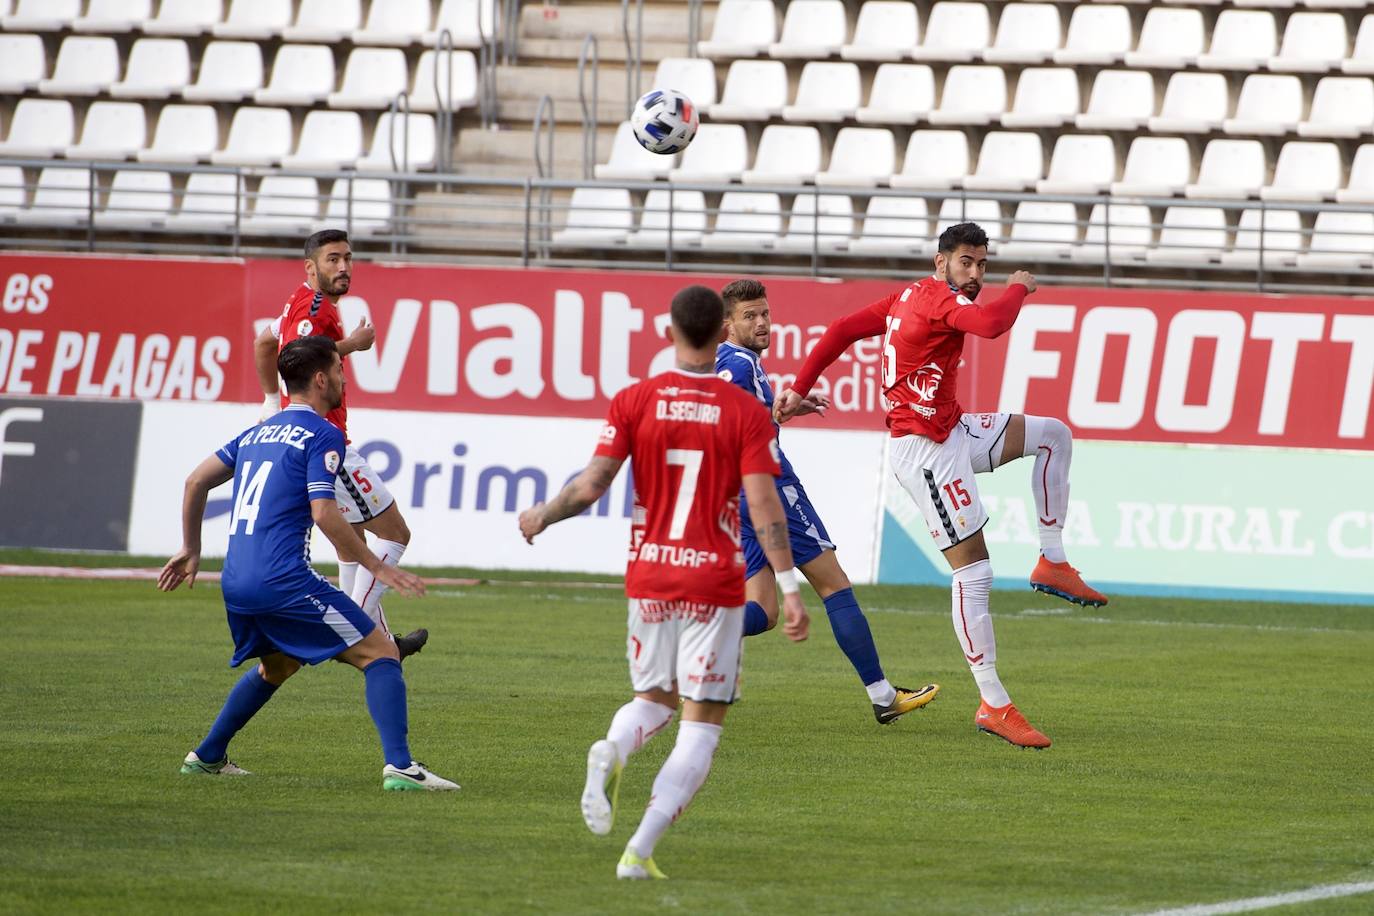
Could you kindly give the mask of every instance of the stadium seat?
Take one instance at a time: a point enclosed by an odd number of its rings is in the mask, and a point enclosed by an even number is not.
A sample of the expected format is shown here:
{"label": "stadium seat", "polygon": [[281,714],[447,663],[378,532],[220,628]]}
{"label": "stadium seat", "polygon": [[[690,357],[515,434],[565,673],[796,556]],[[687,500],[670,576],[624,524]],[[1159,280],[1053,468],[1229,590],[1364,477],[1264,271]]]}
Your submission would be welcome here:
{"label": "stadium seat", "polygon": [[770,246],[776,242],[782,229],[780,195],[773,193],[729,191],[722,194],[713,230],[702,237],[701,244],[703,248],[727,251]]}
{"label": "stadium seat", "polygon": [[326,96],[330,108],[355,109],[380,109],[389,107],[400,93],[409,87],[409,73],[404,52],[397,48],[364,48],[355,48],[350,54],[345,67],[341,89]]}
{"label": "stadium seat", "polygon": [[1053,54],[1054,62],[1063,65],[1084,65],[1107,66],[1119,63],[1131,49],[1134,35],[1129,11],[1122,5],[1084,4],[1075,7],[1070,19],[1064,47]]}
{"label": "stadium seat", "polygon": [[67,148],[66,157],[70,159],[125,159],[131,157],[144,148],[147,136],[144,108],[142,104],[134,102],[96,101],[87,110],[79,142]]}
{"label": "stadium seat", "polygon": [[1207,53],[1198,55],[1196,62],[1201,69],[1216,69],[1254,71],[1264,66],[1277,50],[1277,32],[1273,13],[1261,10],[1226,9],[1222,11],[1213,27],[1211,44]]}
{"label": "stadium seat", "polygon": [[306,114],[301,130],[296,152],[283,158],[282,166],[289,169],[338,169],[352,165],[363,156],[361,116],[353,111],[331,111],[315,110]]}
{"label": "stadium seat", "polygon": [[1136,50],[1126,53],[1124,60],[1128,67],[1147,69],[1180,70],[1195,62],[1204,49],[1205,33],[1201,10],[1152,7],[1146,15],[1141,28]]}
{"label": "stadium seat", "polygon": [[698,53],[704,57],[721,59],[753,57],[767,50],[777,37],[776,9],[772,0],[721,0],[716,12],[711,39],[698,44]]}
{"label": "stadium seat", "polygon": [[234,173],[194,173],[189,175],[181,195],[178,211],[167,220],[168,227],[194,232],[206,232],[229,231],[234,227],[238,210],[246,205],[246,190],[241,176]]}
{"label": "stadium seat", "polygon": [[227,14],[224,21],[212,27],[212,34],[219,38],[242,39],[265,41],[277,35],[292,24],[293,0],[230,0]]}
{"label": "stadium seat", "polygon": [[963,186],[970,190],[999,191],[1018,191],[1032,186],[1043,177],[1043,152],[1039,135],[1029,132],[992,131],[985,135],[978,159],[976,170],[964,180]]}
{"label": "stadium seat", "polygon": [[889,196],[875,196],[870,199],[860,230],[860,237],[849,242],[849,252],[873,256],[912,257],[926,257],[933,253],[935,245],[930,235],[928,206],[926,199]]}
{"label": "stadium seat", "polygon": [[30,207],[18,214],[19,221],[29,224],[67,226],[75,224],[86,225],[92,210],[91,182],[92,172],[85,168],[44,167],[40,172],[34,188],[33,200]]}
{"label": "stadium seat", "polygon": [[1104,192],[1117,177],[1117,169],[1115,149],[1110,137],[1103,135],[1067,134],[1059,136],[1052,153],[1047,177],[1036,183],[1036,192],[1044,194],[1096,194]]}
{"label": "stadium seat", "polygon": [[1012,109],[1001,117],[1002,126],[1018,128],[1057,128],[1074,121],[1081,109],[1078,76],[1073,68],[1030,68],[1023,70],[1017,83]]}
{"label": "stadium seat", "polygon": [[1280,135],[1295,132],[1302,115],[1304,101],[1301,81],[1297,76],[1254,74],[1246,77],[1240,91],[1234,117],[1222,121],[1222,129],[1226,134],[1241,135]]}
{"label": "stadium seat", "polygon": [[991,26],[987,7],[981,3],[965,2],[961,0],[941,0],[932,7],[927,23],[923,43],[912,49],[911,56],[918,61],[939,61],[966,62],[974,60],[990,44]]}
{"label": "stadium seat", "polygon": [[166,171],[120,170],[113,175],[104,208],[96,212],[94,219],[96,225],[109,228],[138,229],[149,227],[159,228],[165,225],[173,207],[172,176]]}
{"label": "stadium seat", "polygon": [[[450,94],[445,97],[453,110],[475,107],[478,101],[478,81],[477,60],[471,51],[455,51],[449,63],[439,62],[439,81],[447,74],[449,80]],[[435,76],[436,52],[427,50],[420,55],[409,100],[410,108],[415,111],[433,112],[438,110]]]}
{"label": "stadium seat", "polygon": [[500,29],[497,0],[443,0],[439,7],[432,29],[423,33],[422,42],[429,46],[434,46],[443,30],[448,29],[455,48],[475,49],[481,46],[483,34],[490,36]]}
{"label": "stadium seat", "polygon": [[1304,5],[1310,8],[1319,9],[1363,9],[1368,5],[1362,0],[1304,0]]}
{"label": "stadium seat", "polygon": [[1061,45],[1062,26],[1057,8],[1049,3],[1012,2],[1003,6],[993,45],[985,50],[982,57],[990,63],[1037,64],[1049,61]]}
{"label": "stadium seat", "polygon": [[598,247],[623,242],[634,227],[634,218],[630,192],[624,189],[580,187],[574,189],[568,206],[565,228],[554,232],[551,239],[555,245],[573,247]]}
{"label": "stadium seat", "polygon": [[1337,13],[1298,12],[1288,19],[1278,54],[1268,60],[1268,70],[1286,72],[1326,72],[1339,67],[1346,54],[1348,39],[1344,17]]}
{"label": "stadium seat", "polygon": [[17,6],[12,14],[0,18],[0,24],[6,31],[21,32],[58,31],[70,28],[81,12],[82,0],[18,0]]}
{"label": "stadium seat", "polygon": [[745,130],[740,124],[702,124],[699,129],[695,140],[682,155],[680,166],[669,170],[668,179],[690,182],[721,182],[738,180],[747,166],[749,147]]}
{"label": "stadium seat", "polygon": [[1263,251],[1263,266],[1267,268],[1297,266],[1297,256],[1303,248],[1303,237],[1300,213],[1294,210],[1252,209],[1243,210],[1240,216],[1232,249],[1223,253],[1219,259],[1223,266],[1249,269],[1260,266],[1261,246]]}
{"label": "stadium seat", "polygon": [[845,127],[840,129],[833,143],[828,168],[815,174],[815,183],[819,186],[842,187],[871,187],[888,182],[895,170],[895,141],[891,132],[884,128]]}
{"label": "stadium seat", "polygon": [[219,128],[217,114],[211,105],[165,105],[160,112],[151,147],[135,154],[139,162],[191,163],[208,161],[219,145]]}
{"label": "stadium seat", "polygon": [[862,101],[860,73],[857,65],[851,62],[835,62],[813,61],[803,66],[794,103],[783,108],[783,120],[805,122],[839,122],[853,118]]}
{"label": "stadium seat", "polygon": [[1146,253],[1147,263],[1201,264],[1220,262],[1220,251],[1227,246],[1227,228],[1225,212],[1220,208],[1171,206],[1166,209],[1161,226],[1157,247]]}
{"label": "stadium seat", "polygon": [[1153,76],[1149,72],[1124,70],[1106,70],[1099,72],[1094,82],[1085,113],[1075,118],[1075,125],[1081,130],[1108,130],[1131,131],[1141,129],[1155,112],[1155,88]]}
{"label": "stadium seat", "polygon": [[1133,140],[1128,151],[1121,180],[1110,185],[1111,194],[1118,196],[1167,197],[1179,193],[1191,181],[1192,163],[1188,142],[1181,138],[1165,138],[1141,136]]}
{"label": "stadium seat", "polygon": [[786,6],[786,11],[779,40],[769,45],[769,55],[774,58],[816,59],[838,54],[846,40],[847,26],[843,0],[792,0]]}
{"label": "stadium seat", "polygon": [[721,101],[710,106],[709,114],[712,120],[743,121],[766,121],[781,114],[787,103],[788,91],[788,77],[785,65],[780,61],[761,61],[737,60],[732,63],[727,73]]}
{"label": "stadium seat", "polygon": [[919,28],[915,5],[908,2],[894,2],[890,0],[868,0],[860,7],[852,41],[840,49],[841,57],[848,60],[881,61],[900,61],[908,56],[919,40]]}
{"label": "stadium seat", "polygon": [[1023,201],[1017,205],[1010,232],[1005,242],[998,247],[998,256],[1004,258],[1046,261],[1051,260],[1064,260],[1069,258],[1079,236],[1077,209],[1074,204],[1065,202]]}
{"label": "stadium seat", "polygon": [[1272,181],[1260,191],[1260,197],[1265,200],[1316,202],[1332,198],[1342,184],[1342,162],[1339,149],[1335,143],[1308,141],[1291,141],[1284,144],[1275,163]]}
{"label": "stadium seat", "polygon": [[96,96],[119,79],[120,60],[115,39],[108,37],[72,36],[64,39],[59,49],[52,77],[38,82],[38,91],[46,95],[65,96]]}
{"label": "stadium seat", "polygon": [[1309,241],[1307,252],[1299,255],[1296,261],[1301,269],[1342,268],[1347,269],[1368,269],[1374,266],[1374,213],[1322,211],[1316,215]]}
{"label": "stadium seat", "polygon": [[981,226],[986,233],[991,244],[996,245],[1002,240],[1003,236],[1001,205],[996,201],[988,199],[974,199],[955,196],[945,198],[937,215],[934,232],[936,237],[948,227],[961,222],[974,222]]}
{"label": "stadium seat", "polygon": [[864,124],[900,124],[913,125],[928,115],[935,105],[935,85],[933,72],[927,64],[884,63],[879,65],[873,80],[867,105],[859,108],[855,116],[858,122]]}
{"label": "stadium seat", "polygon": [[307,106],[323,101],[334,89],[336,71],[332,52],[329,47],[316,45],[282,45],[276,55],[267,87],[254,93],[253,97],[257,104]]}
{"label": "stadium seat", "polygon": [[848,195],[823,194],[817,195],[799,193],[794,198],[785,233],[776,244],[777,249],[796,253],[823,252],[842,250],[848,245],[854,230],[853,201]]}
{"label": "stadium seat", "polygon": [[73,105],[68,101],[31,98],[22,98],[16,105],[6,140],[0,144],[0,155],[33,158],[51,158],[63,152],[73,143],[75,134]]}
{"label": "stadium seat", "polygon": [[707,228],[707,220],[704,193],[699,191],[655,189],[647,193],[638,229],[626,238],[626,246],[633,248],[667,248],[670,244],[675,249],[699,244]]}
{"label": "stadium seat", "polygon": [[1368,135],[1374,126],[1374,81],[1367,77],[1356,76],[1322,77],[1317,83],[1307,119],[1297,125],[1297,134],[1306,137],[1357,138]]}
{"label": "stadium seat", "polygon": [[1335,198],[1339,203],[1374,203],[1374,144],[1362,144],[1355,152],[1350,169],[1346,187],[1336,193]]}
{"label": "stadium seat", "polygon": [[47,73],[46,53],[40,36],[29,34],[0,34],[0,94],[17,95],[36,88],[39,82],[44,79]]}
{"label": "stadium seat", "polygon": [[20,211],[26,207],[27,190],[23,170],[17,166],[0,165],[0,224],[11,224],[17,222],[20,216]]}
{"label": "stadium seat", "polygon": [[[1073,261],[1086,263],[1121,262],[1143,262],[1154,235],[1149,206],[1135,204],[1094,204],[1085,229],[1083,244],[1074,247],[1069,256]],[[1108,217],[1110,217],[1110,231],[1108,231]]]}
{"label": "stadium seat", "polygon": [[889,184],[895,188],[928,189],[945,189],[958,187],[970,171],[970,158],[967,135],[957,130],[916,130],[910,135],[901,173],[893,176]]}
{"label": "stadium seat", "polygon": [[190,81],[191,70],[189,49],[185,40],[174,38],[139,38],[134,42],[129,55],[124,78],[108,87],[109,95],[119,98],[164,99],[181,92]]}
{"label": "stadium seat", "polygon": [[240,221],[240,230],[246,234],[303,234],[315,229],[319,221],[321,203],[317,179],[308,177],[269,175],[260,180],[257,191],[251,195],[251,212]]}
{"label": "stadium seat", "polygon": [[266,166],[275,165],[292,151],[292,123],[290,113],[286,110],[244,106],[236,109],[231,123],[225,148],[210,155],[211,163],[220,165]]}
{"label": "stadium seat", "polygon": [[715,66],[711,61],[701,58],[665,58],[658,63],[649,89],[674,89],[684,93],[701,112],[717,101],[717,92]]}
{"label": "stadium seat", "polygon": [[346,39],[363,24],[361,0],[302,0],[294,23],[281,30],[281,36],[284,42],[296,42],[334,44]]}
{"label": "stadium seat", "polygon": [[387,229],[393,217],[393,193],[389,180],[374,178],[338,178],[332,184],[324,219],[328,226],[341,226],[351,235],[364,237],[374,235]]}
{"label": "stadium seat", "polygon": [[[810,126],[773,124],[764,128],[759,140],[753,167],[742,172],[741,180],[747,184],[798,184],[811,182],[821,167],[822,158],[821,139],[818,129]],[[684,166],[691,154],[690,146],[684,157]]]}
{"label": "stadium seat", "polygon": [[430,0],[385,0],[385,2],[373,2],[370,6],[366,22],[362,28],[353,32],[352,39],[355,44],[396,46],[401,47],[421,41],[433,23],[433,12]]}
{"label": "stadium seat", "polygon": [[261,45],[255,41],[211,41],[206,47],[200,63],[196,84],[186,88],[182,94],[188,101],[205,101],[238,102],[252,97],[263,85],[264,72]]}
{"label": "stadium seat", "polygon": [[666,177],[676,161],[676,156],[655,154],[642,147],[636,139],[629,121],[623,121],[618,126],[614,136],[608,162],[595,166],[595,178],[603,180],[651,180]]}
{"label": "stadium seat", "polygon": [[222,0],[161,0],[155,17],[144,22],[142,29],[145,34],[187,36],[195,36],[209,32],[220,20],[222,12]]}
{"label": "stadium seat", "polygon": [[1209,141],[1203,152],[1199,166],[1197,181],[1184,187],[1184,195],[1189,198],[1214,198],[1241,199],[1255,197],[1266,183],[1267,163],[1263,144],[1257,140],[1218,139]]}
{"label": "stadium seat", "polygon": [[[436,161],[437,140],[434,118],[428,114],[414,113],[394,116],[390,111],[379,114],[367,155],[357,160],[356,167],[363,171],[417,171],[434,169]],[[392,129],[393,121],[397,125],[394,135]],[[408,125],[408,140],[405,134]]]}
{"label": "stadium seat", "polygon": [[930,113],[928,120],[933,125],[987,125],[999,119],[1006,110],[1006,86],[1004,70],[1000,67],[977,65],[957,65],[950,68],[945,78],[940,107]]}
{"label": "stadium seat", "polygon": [[153,3],[149,0],[91,0],[86,12],[72,23],[72,31],[113,34],[130,32],[136,27],[140,27],[144,21],[151,18]]}
{"label": "stadium seat", "polygon": [[1208,133],[1220,128],[1228,113],[1229,97],[1226,77],[1218,73],[1181,73],[1172,74],[1167,85],[1159,116],[1150,118],[1147,123],[1149,130],[1155,134],[1184,133]]}
{"label": "stadium seat", "polygon": [[1368,75],[1374,74],[1374,13],[1363,17],[1357,33],[1352,52],[1341,64],[1341,70],[1346,73]]}

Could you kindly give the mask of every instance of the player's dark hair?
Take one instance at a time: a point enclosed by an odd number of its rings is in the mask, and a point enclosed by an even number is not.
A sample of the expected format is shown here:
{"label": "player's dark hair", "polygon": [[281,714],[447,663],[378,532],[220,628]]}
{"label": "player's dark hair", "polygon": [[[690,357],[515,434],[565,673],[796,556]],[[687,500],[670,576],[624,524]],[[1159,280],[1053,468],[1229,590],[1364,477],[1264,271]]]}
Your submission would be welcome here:
{"label": "player's dark hair", "polygon": [[753,278],[743,278],[731,282],[722,289],[720,294],[727,314],[732,314],[736,304],[745,301],[752,301],[766,298],[766,290],[764,284]]}
{"label": "player's dark hair", "polygon": [[307,239],[304,248],[304,256],[308,259],[313,259],[316,253],[323,247],[332,243],[349,241],[348,235],[345,231],[337,229],[325,229],[314,233]]}
{"label": "player's dark hair", "polygon": [[316,373],[323,371],[327,372],[331,369],[337,349],[334,341],[326,337],[317,335],[298,338],[287,343],[278,355],[277,370],[284,382],[288,393],[301,393],[308,388]]}
{"label": "player's dark hair", "polygon": [[703,348],[714,341],[722,329],[725,315],[725,310],[721,297],[713,290],[703,285],[692,285],[682,289],[672,299],[670,311],[673,326],[682,334],[688,344],[695,348]]}
{"label": "player's dark hair", "polygon": [[938,251],[943,254],[950,255],[962,245],[967,245],[974,248],[985,247],[990,243],[986,232],[976,223],[966,222],[953,225],[947,228],[941,233],[938,243]]}

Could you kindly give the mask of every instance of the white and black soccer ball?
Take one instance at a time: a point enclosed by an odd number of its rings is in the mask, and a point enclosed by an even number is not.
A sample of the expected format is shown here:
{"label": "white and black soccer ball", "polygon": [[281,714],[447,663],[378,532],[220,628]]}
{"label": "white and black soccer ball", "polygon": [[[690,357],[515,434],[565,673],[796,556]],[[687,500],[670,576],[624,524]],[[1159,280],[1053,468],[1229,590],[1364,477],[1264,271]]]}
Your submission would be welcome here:
{"label": "white and black soccer ball", "polygon": [[687,147],[697,132],[699,121],[696,106],[683,92],[670,89],[655,89],[646,94],[637,101],[631,119],[632,130],[638,142],[646,149],[653,153],[667,155],[678,153]]}

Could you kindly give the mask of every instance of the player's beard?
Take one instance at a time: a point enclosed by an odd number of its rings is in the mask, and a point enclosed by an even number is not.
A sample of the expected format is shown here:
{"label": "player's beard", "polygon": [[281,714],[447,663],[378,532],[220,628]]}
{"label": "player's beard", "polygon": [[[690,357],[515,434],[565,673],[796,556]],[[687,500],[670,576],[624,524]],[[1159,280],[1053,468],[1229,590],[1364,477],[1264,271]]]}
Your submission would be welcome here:
{"label": "player's beard", "polygon": [[981,291],[981,284],[976,282],[971,282],[960,287],[960,291],[971,301],[976,300]]}
{"label": "player's beard", "polygon": [[327,281],[322,282],[322,291],[328,295],[333,296],[339,296],[348,292],[351,278],[347,275],[339,276],[336,276]]}

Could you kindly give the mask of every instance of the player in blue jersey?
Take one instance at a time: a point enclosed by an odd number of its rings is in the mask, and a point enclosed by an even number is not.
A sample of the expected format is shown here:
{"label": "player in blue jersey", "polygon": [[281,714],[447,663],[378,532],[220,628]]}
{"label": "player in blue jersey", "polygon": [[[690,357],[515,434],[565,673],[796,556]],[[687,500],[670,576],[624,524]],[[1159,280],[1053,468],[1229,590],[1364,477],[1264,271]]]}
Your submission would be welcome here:
{"label": "player in blue jersey", "polygon": [[408,744],[406,690],[396,646],[356,603],[310,567],[309,538],[313,523],[334,543],[340,559],[358,561],[382,582],[409,596],[424,594],[420,578],[381,561],[365,545],[339,511],[333,486],[345,451],[344,435],[323,416],[342,402],[345,379],[334,341],[317,335],[290,342],[279,355],[278,368],[291,401],[284,410],[233,439],[200,464],[187,479],[182,508],[183,548],[165,564],[157,583],[161,591],[172,591],[184,581],[193,587],[200,561],[202,520],[209,490],[233,478],[233,499],[229,543],[221,580],[229,627],[234,643],[233,668],[252,658],[260,661],[236,683],[204,741],[184,758],[182,774],[248,775],[228,759],[228,743],[301,666],[338,658],[364,673],[366,702],[381,739],[384,755],[383,788],[389,790],[452,790],[460,788],[412,759]]}
{"label": "player in blue jersey", "polygon": [[[883,725],[932,701],[940,689],[936,683],[914,690],[893,686],[884,675],[868,623],[854,595],[850,581],[839,564],[827,532],[785,454],[777,486],[786,516],[794,560],[824,603],[835,639],[854,667],[868,692],[877,721]],[[718,347],[716,369],[721,378],[738,385],[772,409],[774,394],[759,357],[770,344],[771,318],[764,285],[754,279],[739,279],[725,286],[721,293],[726,308],[727,340]],[[743,494],[740,501],[742,543],[746,560],[746,585],[745,636],[757,635],[775,627],[779,611],[774,573],[758,543]],[[830,406],[828,398],[819,395],[806,400],[801,413],[823,413]]]}

